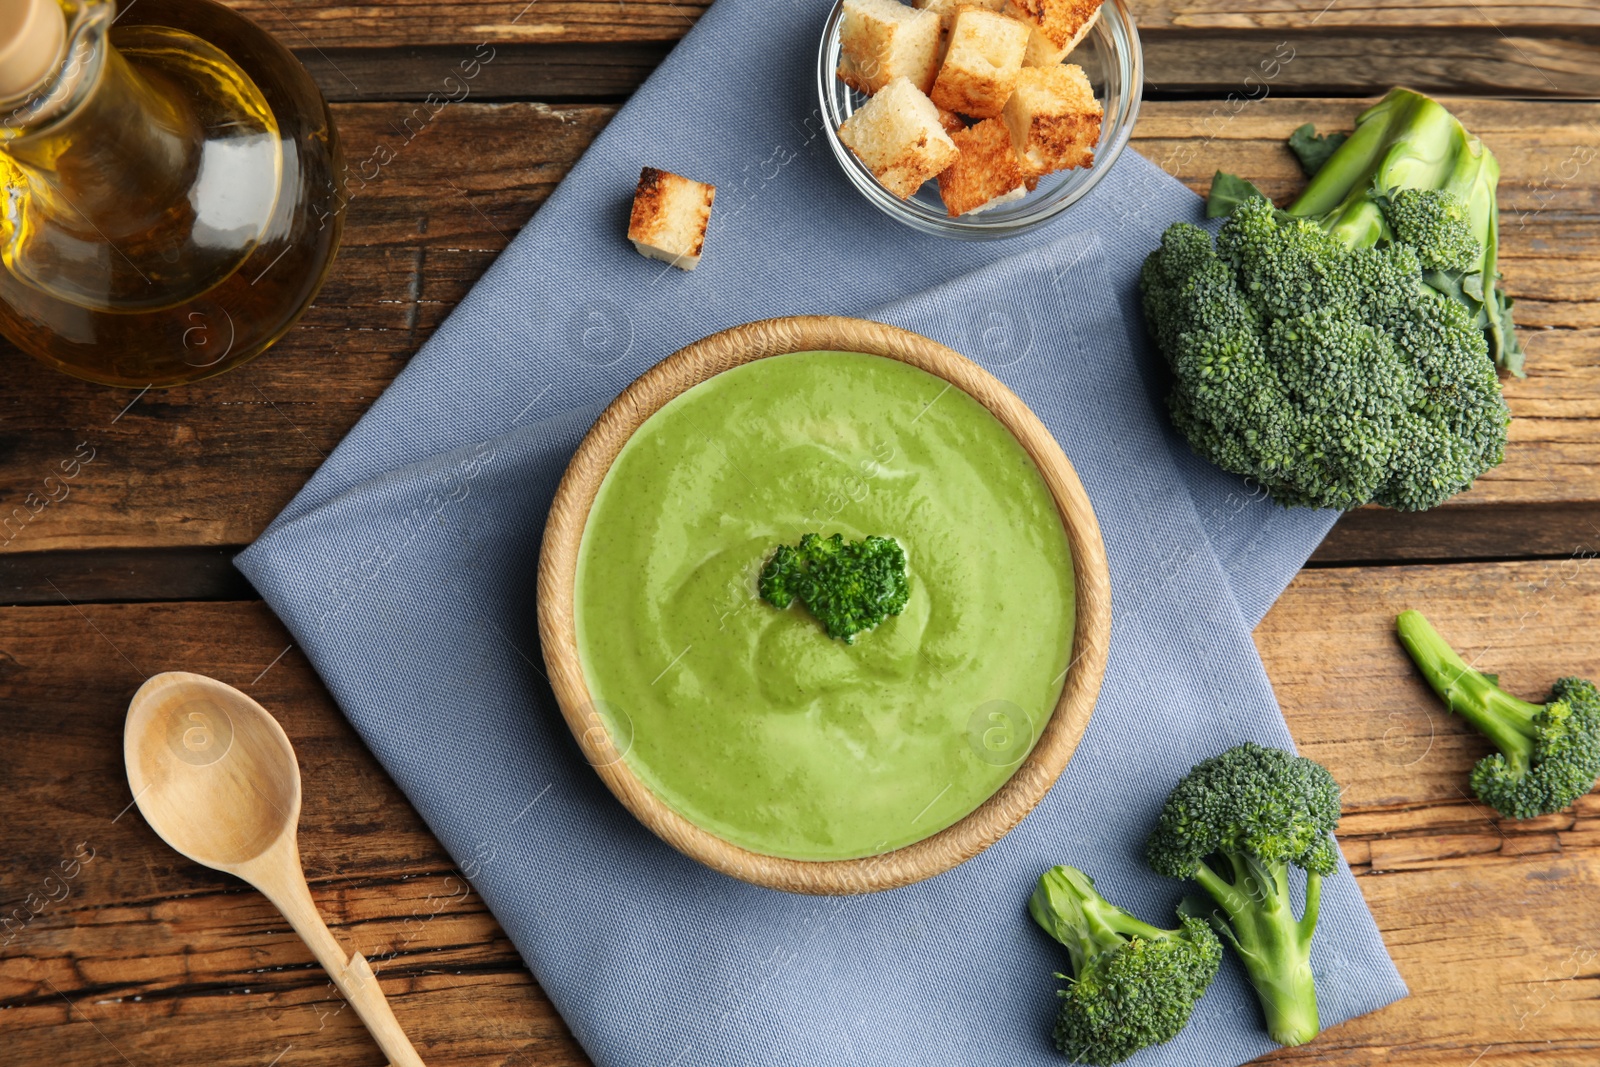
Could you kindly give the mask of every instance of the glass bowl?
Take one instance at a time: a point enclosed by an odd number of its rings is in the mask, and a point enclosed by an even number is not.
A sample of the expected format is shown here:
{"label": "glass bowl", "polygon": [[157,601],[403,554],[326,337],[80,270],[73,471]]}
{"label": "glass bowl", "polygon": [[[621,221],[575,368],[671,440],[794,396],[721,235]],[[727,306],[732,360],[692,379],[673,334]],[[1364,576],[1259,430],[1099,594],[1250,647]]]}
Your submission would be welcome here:
{"label": "glass bowl", "polygon": [[1061,171],[1046,175],[1024,199],[987,209],[980,214],[950,218],[933,182],[928,182],[908,200],[901,200],[884,188],[836,134],[840,126],[867,98],[838,79],[843,0],[834,5],[825,25],[818,56],[817,83],[829,143],[845,174],[867,200],[898,222],[927,233],[963,240],[988,240],[1020,234],[1046,224],[1087,194],[1112,167],[1129,140],[1141,104],[1144,73],[1139,37],[1126,0],[1106,0],[1094,29],[1067,59],[1083,68],[1105,110],[1093,167]]}

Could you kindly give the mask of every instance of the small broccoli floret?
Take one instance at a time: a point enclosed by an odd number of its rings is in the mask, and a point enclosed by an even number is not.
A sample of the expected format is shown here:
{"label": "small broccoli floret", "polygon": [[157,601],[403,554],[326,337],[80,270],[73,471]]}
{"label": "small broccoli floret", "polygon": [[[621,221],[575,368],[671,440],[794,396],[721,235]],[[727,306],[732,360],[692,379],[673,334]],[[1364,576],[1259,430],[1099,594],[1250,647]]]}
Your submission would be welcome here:
{"label": "small broccoli floret", "polygon": [[1053,1035],[1058,1048],[1076,1063],[1103,1065],[1118,1064],[1140,1049],[1170,1040],[1187,1025],[1194,1005],[1210,985],[1219,967],[1222,946],[1203,920],[1184,916],[1179,929],[1165,930],[1146,923],[1102,898],[1087,875],[1073,867],[1057,866],[1041,876],[1028,907],[1037,924],[1069,950],[1073,971],[1067,988],[1058,991],[1060,1002]]}
{"label": "small broccoli floret", "polygon": [[1477,762],[1470,779],[1475,795],[1505,817],[1527,819],[1559,811],[1590,791],[1600,776],[1600,692],[1587,680],[1569,677],[1556,681],[1549,701],[1540,705],[1521,700],[1500,689],[1496,679],[1471,668],[1445,641],[1418,611],[1405,611],[1396,618],[1399,637],[1426,680],[1448,707],[1495,744],[1499,751]]}
{"label": "small broccoli floret", "polygon": [[1411,246],[1416,251],[1423,269],[1467,273],[1479,269],[1484,251],[1483,246],[1474,233],[1467,203],[1457,194],[1441,190],[1401,189],[1380,198],[1381,209],[1395,241]]}
{"label": "small broccoli floret", "polygon": [[856,634],[876,627],[887,617],[902,613],[909,595],[905,552],[895,539],[871,535],[863,540],[846,542],[839,533],[828,538],[806,533],[797,546],[780,545],[764,565],[759,581],[760,596],[779,609],[787,609],[797,597],[822,624],[829,636],[853,644]]}
{"label": "small broccoli floret", "polygon": [[[1158,874],[1197,880],[1216,906],[1205,910],[1219,934],[1236,950],[1259,997],[1271,1038],[1285,1045],[1304,1044],[1321,1030],[1309,952],[1318,917],[1322,879],[1337,870],[1337,855],[1331,836],[1340,816],[1339,790],[1328,771],[1315,761],[1247,742],[1199,764],[1171,791],[1147,847],[1147,860]],[[1305,905],[1302,917],[1294,916],[1288,870],[1293,865],[1306,871]]]}

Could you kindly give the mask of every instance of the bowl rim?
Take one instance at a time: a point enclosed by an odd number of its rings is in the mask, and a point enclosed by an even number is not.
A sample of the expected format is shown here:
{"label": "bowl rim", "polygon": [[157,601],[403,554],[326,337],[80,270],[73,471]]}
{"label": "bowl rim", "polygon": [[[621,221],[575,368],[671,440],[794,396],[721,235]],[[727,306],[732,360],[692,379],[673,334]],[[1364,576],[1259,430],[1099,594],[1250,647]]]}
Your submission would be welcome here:
{"label": "bowl rim", "polygon": [[[673,848],[715,870],[746,882],[795,893],[830,895],[870,892],[908,885],[947,871],[983,851],[1013,829],[1042,799],[1063,772],[1086,729],[1102,683],[1109,650],[1112,595],[1105,549],[1093,508],[1069,460],[1043,423],[1006,385],[966,357],[924,336],[878,322],[834,316],[800,316],[763,320],[719,331],[674,353],[648,369],[607,406],[580,443],[555,493],[545,526],[537,579],[537,612],[543,656],[560,710],[584,755],[613,794],[638,820]],[[581,541],[599,487],[624,445],[645,421],[678,395],[723,371],[771,356],[818,350],[859,352],[899,360],[942,378],[969,394],[1002,422],[1030,455],[1056,502],[1072,554],[1075,578],[1075,620],[1072,652],[1062,693],[1030,752],[995,793],[961,820],[927,838],[878,855],[846,860],[798,860],[752,852],[703,829],[669,807],[628,767],[626,739],[620,749],[593,705],[577,646],[575,588]]]}
{"label": "bowl rim", "polygon": [[830,148],[850,184],[876,208],[903,225],[936,236],[965,241],[997,240],[1033,231],[1048,224],[1090,193],[1113,167],[1129,143],[1141,109],[1145,77],[1142,43],[1128,0],[1104,0],[1093,35],[1110,43],[1125,86],[1115,124],[1103,129],[1094,162],[1085,179],[1056,200],[1027,198],[1018,206],[1025,206],[1033,199],[1033,211],[1014,217],[1005,211],[952,218],[922,208],[889,192],[838,137],[838,124],[844,116],[836,99],[842,91],[833,57],[845,0],[836,0],[823,25],[815,75],[819,107]]}

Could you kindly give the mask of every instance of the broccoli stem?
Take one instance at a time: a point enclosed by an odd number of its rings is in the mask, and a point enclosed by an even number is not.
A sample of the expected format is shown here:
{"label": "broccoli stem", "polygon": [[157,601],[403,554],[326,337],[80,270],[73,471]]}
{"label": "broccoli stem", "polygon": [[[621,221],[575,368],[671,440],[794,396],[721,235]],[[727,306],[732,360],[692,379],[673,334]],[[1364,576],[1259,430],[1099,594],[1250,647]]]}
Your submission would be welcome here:
{"label": "broccoli stem", "polygon": [[1482,267],[1485,290],[1492,289],[1497,273],[1497,217],[1495,193],[1499,175],[1498,161],[1449,111],[1431,98],[1398,88],[1357,118],[1355,130],[1314,176],[1287,213],[1319,222],[1325,230],[1353,248],[1369,247],[1390,236],[1374,194],[1405,188],[1453,193],[1467,203],[1473,234],[1484,249]]}
{"label": "broccoli stem", "polygon": [[1309,1043],[1321,1031],[1314,976],[1310,963],[1310,948],[1320,908],[1321,874],[1307,873],[1305,909],[1301,917],[1294,916],[1286,863],[1267,863],[1252,855],[1228,852],[1224,854],[1236,876],[1230,882],[1202,861],[1193,876],[1228,916],[1228,921],[1212,923],[1236,950],[1259,997],[1270,1037],[1285,1047]]}
{"label": "broccoli stem", "polygon": [[1029,913],[1043,929],[1067,948],[1076,974],[1081,975],[1087,961],[1104,952],[1120,948],[1129,937],[1159,942],[1174,935],[1143,921],[1105,900],[1099,893],[1090,878],[1075,868],[1056,867],[1042,875],[1029,902]]}
{"label": "broccoli stem", "polygon": [[1463,718],[1499,748],[1514,773],[1523,774],[1529,769],[1534,750],[1535,718],[1544,708],[1510,695],[1487,677],[1470,666],[1444,640],[1421,613],[1411,610],[1399,614],[1396,624],[1399,637],[1427,682],[1450,709]]}

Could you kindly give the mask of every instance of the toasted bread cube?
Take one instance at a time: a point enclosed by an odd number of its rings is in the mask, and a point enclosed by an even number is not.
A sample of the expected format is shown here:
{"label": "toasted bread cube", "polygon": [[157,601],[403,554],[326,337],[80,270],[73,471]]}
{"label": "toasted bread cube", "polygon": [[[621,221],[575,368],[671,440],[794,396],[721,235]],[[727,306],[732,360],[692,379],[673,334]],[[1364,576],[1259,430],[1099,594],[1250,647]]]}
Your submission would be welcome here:
{"label": "toasted bread cube", "polygon": [[840,32],[841,56],[838,72],[840,79],[856,90],[870,95],[876,93],[896,77],[906,76],[920,91],[927,92],[931,87],[939,65],[942,47],[940,19],[935,12],[919,10],[893,0],[845,0]]}
{"label": "toasted bread cube", "polygon": [[1101,8],[1097,8],[1092,15],[1064,45],[1058,46],[1040,30],[1034,29],[1030,36],[1029,44],[1024,59],[1024,66],[1054,66],[1063,62],[1090,33],[1099,20]]}
{"label": "toasted bread cube", "polygon": [[1001,12],[1009,0],[913,0],[918,8],[932,11],[939,15],[946,30],[948,30],[960,6],[974,6],[997,12]]}
{"label": "toasted bread cube", "polygon": [[940,123],[947,133],[953,134],[960,130],[968,129],[968,123],[959,115],[939,107],[938,114]]}
{"label": "toasted bread cube", "polygon": [[694,270],[700,260],[716,190],[714,186],[689,179],[673,173],[646,166],[642,168],[632,206],[628,236],[638,251],[647,257],[664,261],[680,269]]}
{"label": "toasted bread cube", "polygon": [[985,9],[964,5],[958,9],[950,31],[948,48],[932,90],[932,100],[942,108],[979,118],[997,117],[1014,90],[1029,36],[1029,27],[1023,23]]}
{"label": "toasted bread cube", "polygon": [[1086,35],[1099,15],[1103,0],[1006,0],[1005,13],[1030,25],[1033,30],[1025,55],[1024,66],[1052,66],[1061,62]]}
{"label": "toasted bread cube", "polygon": [[973,6],[996,12],[1001,12],[1008,0],[914,0],[917,7],[935,12],[941,18],[941,34],[938,63],[942,64],[948,50],[950,31],[959,8],[963,6]]}
{"label": "toasted bread cube", "polygon": [[840,139],[868,167],[883,186],[901,199],[909,198],[921,185],[947,168],[960,153],[941,124],[937,106],[906,77],[898,77],[849,117],[837,132]]}
{"label": "toasted bread cube", "polygon": [[952,133],[952,139],[961,153],[956,161],[938,176],[939,189],[950,217],[975,213],[1025,195],[1028,175],[1015,151],[1008,127],[999,119],[987,119],[971,127]]}
{"label": "toasted bread cube", "polygon": [[1100,134],[1103,111],[1082,68],[1072,63],[1053,67],[1025,68],[1019,74],[1016,90],[1004,109],[1004,120],[1011,133],[1014,147],[1037,182],[1037,176],[1058,170],[1090,166]]}

